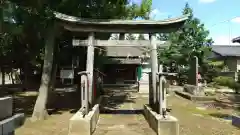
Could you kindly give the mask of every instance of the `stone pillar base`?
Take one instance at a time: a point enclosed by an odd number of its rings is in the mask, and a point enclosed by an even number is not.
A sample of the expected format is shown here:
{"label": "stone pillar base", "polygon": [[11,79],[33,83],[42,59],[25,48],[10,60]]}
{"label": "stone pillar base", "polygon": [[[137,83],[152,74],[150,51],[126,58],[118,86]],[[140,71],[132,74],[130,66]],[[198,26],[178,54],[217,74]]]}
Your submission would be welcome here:
{"label": "stone pillar base", "polygon": [[78,111],[70,120],[69,126],[69,130],[68,135],[92,135],[96,127],[99,117],[99,104],[98,104],[93,107],[93,109],[84,117],[83,118],[82,112]]}
{"label": "stone pillar base", "polygon": [[76,113],[70,118],[69,127],[68,135],[92,135],[95,130],[99,119],[100,111],[99,105],[101,101],[102,97],[99,97],[99,98],[94,106],[90,112],[84,117],[83,116],[82,112],[80,110]]}
{"label": "stone pillar base", "polygon": [[147,120],[149,125],[157,134],[158,135],[179,135],[179,125],[178,121],[175,117],[171,116],[167,116],[167,118],[164,118],[160,115],[153,111],[152,110],[148,105],[144,105],[144,115],[146,119]]}

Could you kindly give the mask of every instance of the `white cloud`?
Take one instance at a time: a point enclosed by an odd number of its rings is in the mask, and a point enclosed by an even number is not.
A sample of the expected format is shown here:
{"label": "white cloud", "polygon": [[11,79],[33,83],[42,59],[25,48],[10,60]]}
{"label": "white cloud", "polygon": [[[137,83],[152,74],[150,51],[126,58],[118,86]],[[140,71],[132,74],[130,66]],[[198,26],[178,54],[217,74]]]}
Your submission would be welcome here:
{"label": "white cloud", "polygon": [[220,36],[213,38],[214,42],[214,45],[240,45],[237,43],[232,43],[232,38],[227,35],[224,35]]}
{"label": "white cloud", "polygon": [[234,23],[240,23],[240,17],[236,17],[232,19],[231,22]]}
{"label": "white cloud", "polygon": [[199,0],[200,3],[212,3],[216,1],[217,0]]}
{"label": "white cloud", "polygon": [[155,18],[159,13],[160,15],[160,11],[157,9],[155,9],[151,11],[150,16],[151,18]]}
{"label": "white cloud", "polygon": [[165,12],[162,12],[158,9],[153,9],[150,14],[150,18],[153,19],[157,19],[161,18],[169,13]]}

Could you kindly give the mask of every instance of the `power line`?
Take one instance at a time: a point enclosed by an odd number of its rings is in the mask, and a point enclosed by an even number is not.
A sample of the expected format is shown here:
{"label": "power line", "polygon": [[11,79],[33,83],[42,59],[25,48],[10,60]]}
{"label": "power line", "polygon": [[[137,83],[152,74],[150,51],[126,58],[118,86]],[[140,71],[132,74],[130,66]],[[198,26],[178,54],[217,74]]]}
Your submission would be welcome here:
{"label": "power line", "polygon": [[231,20],[238,18],[240,18],[240,16],[236,16],[236,17],[222,21],[221,21],[210,26],[211,27],[213,27],[219,24],[226,23],[226,22],[230,23]]}
{"label": "power line", "polygon": [[230,21],[234,20],[232,19],[240,18],[240,16],[236,16],[236,17],[222,21],[214,24],[210,26],[210,28],[215,26],[219,24],[226,23],[227,22],[229,26],[228,27],[228,32],[229,42],[229,46],[231,43],[231,37],[232,33],[231,22]]}

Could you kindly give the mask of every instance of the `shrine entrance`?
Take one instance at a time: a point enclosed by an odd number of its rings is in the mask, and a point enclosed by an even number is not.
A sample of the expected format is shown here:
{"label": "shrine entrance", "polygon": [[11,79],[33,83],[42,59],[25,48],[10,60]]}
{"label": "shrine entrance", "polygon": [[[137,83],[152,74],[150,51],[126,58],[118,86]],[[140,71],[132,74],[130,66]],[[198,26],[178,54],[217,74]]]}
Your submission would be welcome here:
{"label": "shrine entrance", "polygon": [[107,75],[106,76],[104,79],[104,83],[107,85],[108,83],[109,85],[114,84],[120,84],[118,85],[125,84],[136,84],[137,82],[137,77],[136,79],[137,74],[136,72],[138,65],[136,64],[126,64],[128,65],[122,64],[107,64],[109,65],[105,65],[104,68],[103,72]]}
{"label": "shrine entrance", "polygon": [[[153,21],[147,20],[143,21],[125,20],[93,20],[83,19],[59,13],[55,13],[55,16],[59,25],[68,31],[77,32],[84,32],[88,35],[88,39],[73,39],[73,46],[86,46],[87,50],[86,71],[82,71],[77,74],[81,76],[81,98],[82,104],[79,110],[70,120],[69,131],[69,135],[90,135],[94,133],[99,135],[102,131],[101,128],[105,129],[108,128],[119,130],[119,129],[124,128],[118,133],[121,134],[126,132],[123,130],[130,125],[115,125],[104,127],[104,122],[108,123],[110,119],[103,117],[102,107],[115,106],[113,105],[122,102],[124,106],[118,107],[121,110],[113,109],[107,109],[113,112],[116,111],[114,117],[119,117],[119,119],[112,120],[116,123],[122,120],[126,120],[128,124],[132,125],[131,120],[135,123],[139,122],[137,119],[127,115],[123,116],[119,116],[118,113],[125,110],[134,114],[143,113],[146,120],[142,123],[146,125],[144,122],[148,123],[155,133],[167,135],[178,135],[178,126],[177,119],[167,113],[166,96],[166,90],[165,86],[166,82],[165,77],[171,75],[176,75],[173,73],[164,73],[161,68],[159,68],[157,57],[157,46],[161,46],[162,42],[156,40],[156,33],[165,33],[174,32],[184,24],[188,17],[189,16],[185,16],[177,18],[160,21]],[[148,84],[147,92],[148,91],[147,97],[149,101],[140,106],[133,103],[140,103],[141,96],[137,93],[131,93],[124,91],[120,91],[116,88],[107,90],[105,94],[96,99],[94,95],[96,89],[94,89],[94,49],[108,47],[126,47],[151,48],[147,50],[150,55],[151,72],[149,72],[149,80],[143,80],[149,83]],[[115,74],[112,70],[107,70],[108,74],[111,75],[110,79],[120,82],[129,79],[133,79],[133,76],[136,76],[136,73],[130,73],[132,67],[128,67],[124,72],[119,68],[119,72]],[[149,40],[123,40],[122,35],[127,33],[140,33],[149,34]],[[101,40],[95,36],[100,33],[120,33],[120,40]],[[146,56],[138,56],[142,62]],[[130,130],[125,134],[137,134],[136,132],[131,132]],[[141,77],[138,82],[141,86]],[[136,131],[140,125],[136,125]],[[113,134],[118,134],[113,131]],[[107,113],[106,109],[105,113]],[[145,133],[138,133],[143,134]]]}

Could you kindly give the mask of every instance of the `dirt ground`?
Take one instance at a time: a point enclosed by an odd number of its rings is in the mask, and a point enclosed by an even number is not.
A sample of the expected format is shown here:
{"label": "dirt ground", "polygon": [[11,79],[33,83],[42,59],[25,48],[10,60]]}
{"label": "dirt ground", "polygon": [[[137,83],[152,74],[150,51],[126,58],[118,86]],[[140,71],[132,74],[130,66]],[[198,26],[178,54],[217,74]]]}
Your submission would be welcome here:
{"label": "dirt ground", "polygon": [[37,92],[35,91],[27,91],[25,92],[20,92],[13,94],[12,93],[9,95],[14,97],[14,104],[13,102],[14,109],[14,113],[24,113],[26,117],[26,120],[23,126],[15,130],[15,134],[18,135],[67,135],[68,131],[68,128],[69,120],[74,113],[78,110],[80,106],[79,97],[80,97],[79,93],[74,92],[70,92],[62,93],[64,92],[52,93],[50,95],[51,99],[48,105],[48,111],[50,115],[49,115],[47,120],[32,123],[30,119],[37,96]]}
{"label": "dirt ground", "polygon": [[[231,125],[230,121],[226,120],[228,115],[232,113],[232,109],[224,109],[214,108],[206,109],[203,104],[197,104],[190,101],[174,95],[168,96],[168,106],[172,109],[171,114],[179,119],[180,129],[180,135],[240,135],[240,130],[235,127]],[[126,134],[124,129],[135,129],[130,134],[136,135],[141,134],[152,135],[153,133],[149,128],[147,123],[141,113],[135,112],[136,114],[127,115],[123,116],[123,115],[117,113],[113,114],[105,112],[102,112],[97,130],[96,129],[95,135],[101,135],[112,134],[116,135],[116,130],[121,131],[121,134]],[[27,118],[27,119],[24,125],[16,130],[16,135],[67,135],[68,131],[68,127],[69,119],[73,114],[72,109],[75,108],[70,106],[68,109],[64,108],[57,112],[59,113],[52,113],[47,120],[33,123]],[[130,100],[126,98],[126,95],[118,96],[119,100],[115,100],[115,103],[108,102],[110,108],[122,108],[124,111],[130,108],[141,109],[142,105],[148,102],[148,97],[144,94],[133,94]],[[29,113],[27,116],[30,116],[31,109],[24,108],[24,112]],[[27,102],[30,108],[34,104],[34,100],[30,103]],[[17,105],[18,110],[21,110],[21,103],[19,103]],[[23,99],[27,100],[30,98],[23,98],[22,103],[27,103]],[[65,99],[63,98],[56,100],[59,101]],[[34,99],[32,95],[27,94]],[[114,125],[111,123],[114,121]]]}
{"label": "dirt ground", "polygon": [[180,125],[180,135],[240,135],[240,129],[237,128],[231,125],[231,121],[228,116],[232,114],[233,110],[229,109],[222,109],[211,107],[206,107],[205,104],[198,103],[194,103],[186,99],[176,96],[170,96],[168,99],[168,103],[169,107],[173,109],[172,111],[172,115],[178,118]]}

